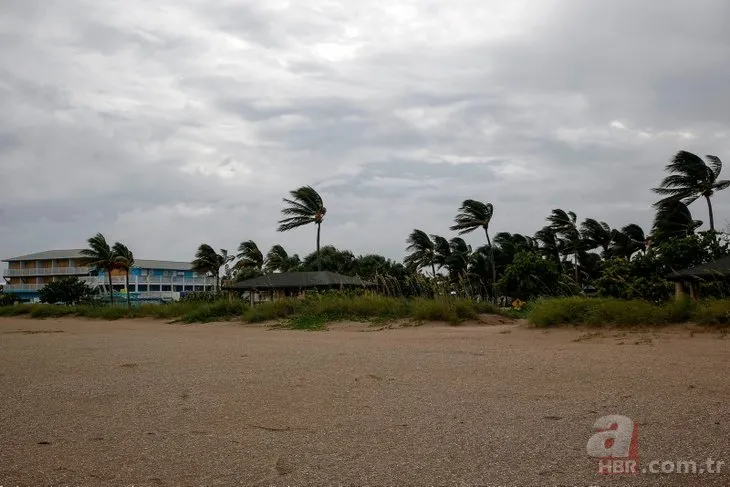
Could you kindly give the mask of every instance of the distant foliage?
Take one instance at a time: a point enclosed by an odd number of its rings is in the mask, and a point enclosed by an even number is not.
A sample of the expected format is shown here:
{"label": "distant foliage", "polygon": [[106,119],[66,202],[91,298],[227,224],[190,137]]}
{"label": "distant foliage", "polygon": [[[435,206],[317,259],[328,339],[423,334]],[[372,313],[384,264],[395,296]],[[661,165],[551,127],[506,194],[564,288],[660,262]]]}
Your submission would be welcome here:
{"label": "distant foliage", "polygon": [[20,302],[20,300],[16,295],[12,294],[0,294],[0,306],[10,306]]}
{"label": "distant foliage", "polygon": [[42,288],[38,292],[41,302],[53,304],[58,303],[63,303],[69,305],[80,303],[85,300],[93,294],[93,290],[84,282],[75,277],[69,277],[48,283]]}

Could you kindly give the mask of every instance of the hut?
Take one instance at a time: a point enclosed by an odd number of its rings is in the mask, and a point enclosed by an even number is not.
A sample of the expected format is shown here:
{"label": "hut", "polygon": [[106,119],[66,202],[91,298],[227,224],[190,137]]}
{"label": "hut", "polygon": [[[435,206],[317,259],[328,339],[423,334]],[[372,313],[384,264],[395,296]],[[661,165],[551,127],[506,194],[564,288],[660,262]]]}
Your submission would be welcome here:
{"label": "hut", "polygon": [[730,256],[726,256],[711,262],[690,268],[674,272],[668,275],[667,279],[675,283],[675,295],[678,300],[683,299],[688,296],[693,300],[699,299],[700,282],[715,282],[719,281],[726,282],[730,279]]}
{"label": "hut", "polygon": [[303,297],[307,291],[316,290],[339,290],[359,288],[368,288],[375,285],[357,277],[347,276],[327,271],[319,272],[298,272],[272,273],[238,282],[225,287],[226,290],[237,292],[248,296],[252,303],[267,300],[273,300],[288,297]]}

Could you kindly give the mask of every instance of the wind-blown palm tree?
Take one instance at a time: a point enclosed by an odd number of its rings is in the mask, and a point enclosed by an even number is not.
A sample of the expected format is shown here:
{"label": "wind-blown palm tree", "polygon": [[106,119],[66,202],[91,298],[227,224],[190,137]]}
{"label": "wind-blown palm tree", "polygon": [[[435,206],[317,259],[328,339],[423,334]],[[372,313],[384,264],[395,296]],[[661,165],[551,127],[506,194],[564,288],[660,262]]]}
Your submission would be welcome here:
{"label": "wind-blown palm tree", "polygon": [[563,267],[561,257],[563,251],[564,245],[563,241],[552,227],[546,226],[539,230],[535,234],[534,239],[538,244],[538,252],[545,257],[553,261],[558,265],[562,272]]}
{"label": "wind-blown palm tree", "polygon": [[565,244],[563,250],[564,254],[572,254],[574,258],[574,270],[576,283],[580,284],[579,263],[579,254],[583,247],[583,243],[577,222],[577,217],[575,213],[571,211],[567,212],[561,209],[554,209],[547,220],[552,228],[556,233],[564,238]]}
{"label": "wind-blown palm tree", "polygon": [[471,254],[472,254],[472,248],[461,237],[456,237],[449,240],[450,254],[444,263],[448,267],[450,277],[455,280],[465,277],[467,273]]}
{"label": "wind-blown palm tree", "polygon": [[227,250],[222,249],[220,254],[215,251],[209,244],[201,244],[195,253],[195,258],[192,262],[192,270],[204,273],[210,273],[216,277],[216,291],[220,290],[220,271],[221,267],[225,266],[236,257],[228,254]]}
{"label": "wind-blown palm tree", "polygon": [[313,223],[317,226],[316,248],[317,258],[317,269],[321,270],[319,255],[320,253],[320,246],[321,224],[327,211],[322,199],[320,195],[310,186],[304,186],[290,192],[291,199],[284,198],[283,201],[287,206],[282,209],[282,214],[286,217],[279,221],[278,231],[282,232],[291,230],[306,225]]}
{"label": "wind-blown palm tree", "polygon": [[654,220],[651,237],[654,244],[673,237],[686,237],[694,234],[695,230],[701,226],[703,222],[698,220],[694,220],[688,207],[680,201],[668,202],[659,207]]}
{"label": "wind-blown palm tree", "polygon": [[485,203],[470,199],[464,200],[455,219],[455,224],[449,228],[453,231],[458,231],[460,235],[466,234],[472,232],[478,228],[483,228],[485,233],[488,245],[490,249],[490,256],[492,271],[492,296],[493,302],[496,302],[496,286],[497,276],[494,255],[494,250],[489,235],[489,227],[493,214],[493,205],[490,203]]}
{"label": "wind-blown palm tree", "polygon": [[696,154],[685,151],[679,151],[664,169],[671,174],[663,179],[659,187],[652,190],[656,193],[667,196],[654,205],[658,209],[668,203],[680,201],[686,205],[690,204],[700,197],[705,197],[708,207],[710,231],[715,231],[713,210],[711,200],[712,195],[716,192],[730,187],[730,180],[718,180],[722,169],[722,161],[716,156],[706,154],[707,164]]}
{"label": "wind-blown palm tree", "polygon": [[618,257],[630,260],[634,253],[645,250],[647,238],[642,228],[636,224],[630,224],[625,226],[619,231],[615,231],[611,249],[611,254]]}
{"label": "wind-blown palm tree", "polygon": [[119,263],[116,255],[102,234],[98,234],[88,239],[89,248],[81,250],[82,259],[81,263],[97,270],[102,270],[106,272],[108,278],[109,284],[110,304],[113,304],[112,270],[118,267]]}
{"label": "wind-blown palm tree", "polygon": [[113,253],[116,255],[116,259],[118,264],[118,268],[123,269],[125,273],[126,294],[127,304],[131,309],[131,302],[129,282],[130,269],[133,267],[135,262],[133,252],[125,245],[117,241],[112,248]]}
{"label": "wind-blown palm tree", "polygon": [[289,272],[297,270],[301,264],[301,260],[297,254],[290,256],[282,246],[277,244],[272,247],[267,254],[265,260],[264,269],[268,272]]}
{"label": "wind-blown palm tree", "polygon": [[413,266],[418,269],[430,267],[435,278],[436,274],[435,264],[436,256],[436,247],[435,243],[430,236],[423,231],[415,228],[406,241],[408,245],[406,249],[409,253],[403,261],[408,266]]}
{"label": "wind-blown palm tree", "polygon": [[592,250],[600,247],[602,250],[601,254],[604,259],[610,257],[611,247],[615,237],[615,231],[605,222],[599,222],[595,219],[589,218],[584,221],[581,225],[580,232],[583,238],[584,244],[584,250]]}
{"label": "wind-blown palm tree", "polygon": [[241,243],[238,248],[238,253],[236,257],[240,260],[233,266],[238,270],[252,270],[258,273],[262,273],[266,262],[263,254],[253,240],[249,240]]}

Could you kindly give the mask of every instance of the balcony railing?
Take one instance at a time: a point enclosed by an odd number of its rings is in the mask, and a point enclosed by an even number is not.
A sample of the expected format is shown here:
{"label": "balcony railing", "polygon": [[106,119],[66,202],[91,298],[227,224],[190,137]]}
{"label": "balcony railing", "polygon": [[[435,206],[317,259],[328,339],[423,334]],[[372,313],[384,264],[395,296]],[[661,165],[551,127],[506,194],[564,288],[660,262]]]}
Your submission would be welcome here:
{"label": "balcony railing", "polygon": [[83,275],[89,273],[89,267],[51,267],[49,268],[34,268],[12,269],[5,269],[3,273],[5,277],[40,276],[55,275],[63,276],[64,275]]}
{"label": "balcony railing", "polygon": [[11,285],[9,284],[4,286],[4,293],[18,292],[22,292],[24,291],[28,292],[37,291],[45,286],[45,284],[15,284]]}

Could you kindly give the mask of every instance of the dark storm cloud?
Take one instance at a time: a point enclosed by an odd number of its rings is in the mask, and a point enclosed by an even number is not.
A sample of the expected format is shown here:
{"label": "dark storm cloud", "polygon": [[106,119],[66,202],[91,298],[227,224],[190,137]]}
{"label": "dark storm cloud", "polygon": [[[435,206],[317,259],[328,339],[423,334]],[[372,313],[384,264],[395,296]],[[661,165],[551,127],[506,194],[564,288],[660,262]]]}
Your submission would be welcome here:
{"label": "dark storm cloud", "polygon": [[[651,189],[661,178],[663,165],[679,148],[730,158],[730,99],[725,92],[730,76],[729,4],[722,0],[648,2],[556,0],[533,2],[403,0],[392,2],[307,0],[298,2],[237,0],[144,2],[7,0],[0,5],[0,179],[0,255],[5,256],[53,247],[78,246],[99,230],[126,242],[145,258],[188,259],[201,241],[233,250],[241,240],[254,239],[264,248],[278,242],[303,255],[312,249],[313,235],[307,228],[281,235],[275,231],[282,197],[298,185],[313,184],[321,189],[329,209],[323,241],[361,253],[378,252],[400,259],[408,232],[416,227],[445,235],[458,206],[465,197],[491,201],[495,206],[494,231],[535,232],[552,208],[561,207],[620,226],[630,222],[650,224]],[[724,221],[730,195],[720,193],[715,200],[719,222]],[[697,218],[705,219],[705,208],[692,205]]]}

